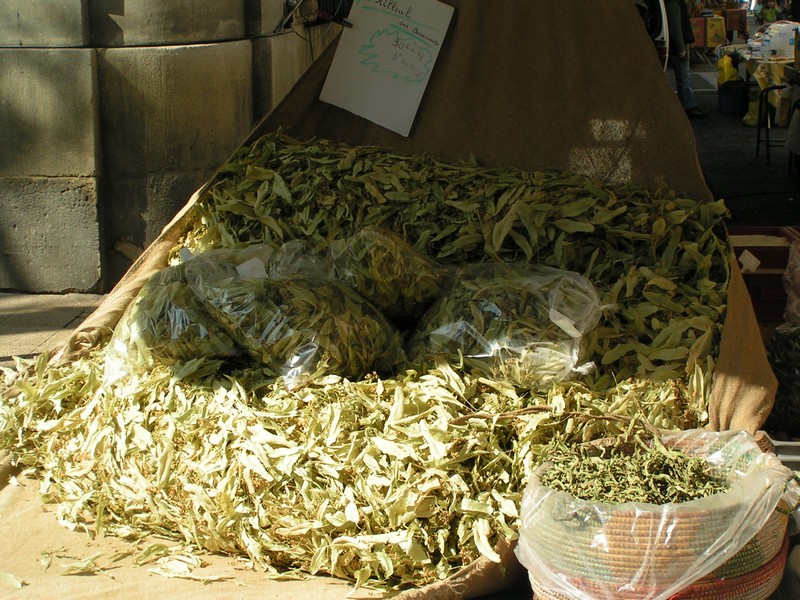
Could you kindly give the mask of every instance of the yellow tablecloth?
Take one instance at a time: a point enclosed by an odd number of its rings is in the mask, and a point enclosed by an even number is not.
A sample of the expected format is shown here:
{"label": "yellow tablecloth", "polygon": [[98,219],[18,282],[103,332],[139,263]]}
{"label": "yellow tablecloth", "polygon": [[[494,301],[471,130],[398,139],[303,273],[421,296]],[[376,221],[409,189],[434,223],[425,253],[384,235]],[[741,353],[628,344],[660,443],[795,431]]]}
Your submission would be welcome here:
{"label": "yellow tablecloth", "polygon": [[719,15],[712,17],[699,17],[691,18],[690,22],[695,40],[693,44],[694,48],[715,48],[723,44],[727,41],[725,19]]}
{"label": "yellow tablecloth", "polygon": [[[793,58],[785,57],[773,57],[769,59],[763,59],[746,50],[739,50],[738,54],[744,62],[748,77],[754,77],[761,91],[768,87],[785,83],[783,76],[784,67],[793,63]],[[788,86],[784,89],[771,91],[768,95],[768,100],[777,110],[775,124],[779,126],[788,126],[788,121],[792,95],[792,86]]]}

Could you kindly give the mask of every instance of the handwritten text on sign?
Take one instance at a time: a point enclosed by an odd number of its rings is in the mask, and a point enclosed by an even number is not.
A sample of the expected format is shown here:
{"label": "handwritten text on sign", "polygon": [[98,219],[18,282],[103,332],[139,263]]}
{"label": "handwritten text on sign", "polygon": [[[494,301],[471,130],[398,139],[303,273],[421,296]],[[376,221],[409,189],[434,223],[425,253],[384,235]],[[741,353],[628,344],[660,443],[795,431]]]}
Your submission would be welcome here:
{"label": "handwritten text on sign", "polygon": [[354,27],[344,30],[321,94],[320,99],[350,111],[400,134],[408,136],[453,12],[453,8],[436,0],[355,0],[348,18]]}

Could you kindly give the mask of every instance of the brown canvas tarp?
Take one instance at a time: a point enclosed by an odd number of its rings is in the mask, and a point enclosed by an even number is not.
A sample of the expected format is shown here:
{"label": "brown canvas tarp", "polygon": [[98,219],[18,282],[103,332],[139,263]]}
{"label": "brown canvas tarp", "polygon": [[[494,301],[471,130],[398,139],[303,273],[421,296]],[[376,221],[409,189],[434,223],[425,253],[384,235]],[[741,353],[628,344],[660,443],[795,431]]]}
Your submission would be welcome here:
{"label": "brown canvas tarp", "polygon": [[[409,138],[402,137],[317,99],[336,46],[329,47],[273,113],[257,125],[246,142],[281,127],[298,138],[320,137],[353,144],[386,146],[403,152],[425,152],[448,161],[474,157],[482,165],[570,169],[612,180],[625,180],[642,187],[665,185],[699,201],[711,199],[698,162],[692,130],[664,74],[631,0],[606,0],[601,3],[567,0],[555,4],[541,0],[444,0],[455,7],[454,16]],[[733,256],[728,312],[711,396],[710,428],[757,430],[771,408],[776,382],[768,364],[751,303]],[[186,230],[186,213],[203,191],[202,187],[125,275],[98,310],[79,327],[59,356],[66,360],[108,337],[128,304],[151,274],[165,265],[167,253]],[[407,594],[419,598],[469,598],[502,587],[520,574],[511,554],[505,566],[476,563],[449,581]],[[170,579],[168,589],[150,578],[134,585],[133,597],[147,597],[157,585],[157,596],[234,597],[229,589]],[[284,597],[283,583],[263,579],[258,585],[248,578],[246,596]],[[89,597],[67,578],[60,578],[59,598]],[[97,586],[118,586],[121,580],[137,577],[121,566],[112,580],[93,578]],[[30,497],[15,506],[7,487],[3,492],[5,515],[29,507]],[[47,546],[47,533],[37,530],[42,538],[25,537],[29,546]],[[7,543],[0,553],[0,563],[5,564],[13,550]],[[26,530],[24,513],[11,529]],[[236,580],[237,572],[230,564],[223,571]],[[322,578],[319,589],[329,589],[330,582]],[[347,587],[339,588],[345,598]]]}
{"label": "brown canvas tarp", "polygon": [[[696,200],[712,199],[701,172],[691,128],[660,65],[631,0],[608,0],[601,10],[578,0],[561,1],[557,12],[547,2],[519,0],[488,3],[482,0],[451,0],[455,14],[411,132],[407,139],[349,112],[317,100],[336,46],[329,47],[276,109],[256,126],[244,144],[280,127],[300,139],[318,137],[353,144],[386,146],[403,152],[425,152],[445,160],[461,160],[474,156],[480,164],[535,169],[570,169],[612,180],[624,180],[645,188],[664,185]],[[750,301],[732,257],[733,275],[730,306],[710,410],[712,427],[757,430],[770,409],[777,384],[767,362]],[[200,189],[126,274],[101,307],[75,331],[69,350],[78,351],[109,335],[130,300],[154,271],[165,265],[166,254],[186,230],[185,215],[204,188]]]}

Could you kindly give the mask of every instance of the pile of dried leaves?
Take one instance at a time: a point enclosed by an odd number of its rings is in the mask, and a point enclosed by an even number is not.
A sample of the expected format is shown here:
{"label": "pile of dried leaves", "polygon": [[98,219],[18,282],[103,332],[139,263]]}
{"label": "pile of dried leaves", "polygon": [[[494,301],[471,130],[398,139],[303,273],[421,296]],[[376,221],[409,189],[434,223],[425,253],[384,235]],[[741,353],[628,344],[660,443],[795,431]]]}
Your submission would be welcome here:
{"label": "pile of dried leaves", "polygon": [[[577,174],[554,171],[528,172],[510,168],[489,168],[466,164],[447,164],[425,155],[402,155],[374,147],[350,147],[322,140],[300,142],[276,132],[242,148],[193,208],[184,246],[195,252],[213,248],[304,239],[319,249],[372,225],[393,231],[424,255],[446,264],[525,261],[580,273],[601,290],[603,304],[617,307],[588,343],[587,357],[601,365],[591,386],[601,389],[633,375],[661,381],[685,376],[698,362],[706,362],[718,345],[727,299],[728,253],[723,220],[727,212],[722,201],[704,202],[678,197],[666,190],[646,190],[618,183],[601,183]],[[701,368],[709,372],[714,365],[702,364]]]}
{"label": "pile of dried leaves", "polygon": [[705,456],[688,454],[677,448],[668,448],[656,437],[645,441],[637,437],[631,440],[621,436],[615,445],[602,449],[590,444],[567,445],[556,438],[541,454],[546,458],[539,480],[540,484],[557,491],[565,492],[577,499],[604,504],[647,503],[659,506],[683,503],[729,490],[729,482],[711,467]]}
{"label": "pile of dried leaves", "polygon": [[585,336],[584,357],[598,368],[571,381],[530,388],[472,373],[463,363],[441,363],[426,372],[406,371],[392,377],[349,380],[330,374],[293,389],[259,367],[206,358],[159,366],[103,384],[103,347],[66,366],[48,365],[42,356],[28,371],[5,369],[0,382],[0,448],[11,449],[17,461],[38,471],[46,498],[58,504],[60,518],[70,526],[131,537],[156,532],[213,551],[245,554],[267,570],[329,574],[380,587],[418,586],[447,576],[481,555],[494,559],[497,541],[516,538],[520,495],[543,446],[556,435],[580,442],[623,432],[634,415],[659,428],[684,429],[702,426],[726,304],[728,275],[722,203],[700,203],[669,193],[596,182],[575,174],[446,164],[429,157],[400,155],[375,148],[348,148],[324,141],[299,142],[276,133],[243,148],[191,210],[192,221],[182,246],[195,251],[304,240],[319,250],[370,225],[392,230],[425,256],[444,264],[526,261],[576,272],[593,282],[608,309],[599,326]]}

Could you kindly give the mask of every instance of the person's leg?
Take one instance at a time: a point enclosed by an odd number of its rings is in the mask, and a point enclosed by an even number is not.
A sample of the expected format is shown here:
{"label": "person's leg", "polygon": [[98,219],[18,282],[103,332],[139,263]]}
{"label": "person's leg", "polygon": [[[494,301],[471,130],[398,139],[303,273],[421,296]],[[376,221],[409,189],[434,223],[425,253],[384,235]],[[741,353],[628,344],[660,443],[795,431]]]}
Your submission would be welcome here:
{"label": "person's leg", "polygon": [[675,76],[676,84],[676,89],[679,100],[687,115],[691,119],[703,118],[708,116],[706,112],[700,109],[696,100],[691,81],[691,74],[688,60],[681,60],[678,56],[670,55],[668,60]]}
{"label": "person's leg", "polygon": [[688,111],[698,106],[691,83],[691,75],[689,61],[681,60],[678,56],[670,55],[669,60],[669,64],[674,73],[676,82],[676,89],[679,100],[685,111]]}

